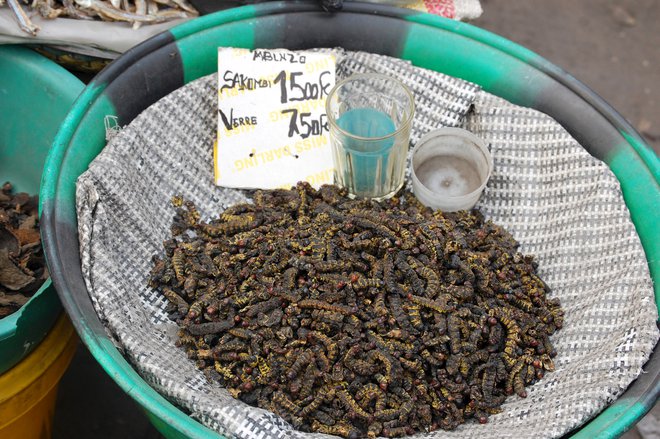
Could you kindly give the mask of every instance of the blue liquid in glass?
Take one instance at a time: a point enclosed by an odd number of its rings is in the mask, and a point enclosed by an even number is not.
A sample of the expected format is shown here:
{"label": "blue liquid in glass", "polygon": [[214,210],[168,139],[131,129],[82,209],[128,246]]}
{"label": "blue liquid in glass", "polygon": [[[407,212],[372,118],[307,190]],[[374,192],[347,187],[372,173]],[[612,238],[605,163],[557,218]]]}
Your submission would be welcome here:
{"label": "blue liquid in glass", "polygon": [[[370,138],[375,138],[387,136],[395,132],[396,128],[394,123],[390,117],[385,113],[381,111],[369,108],[356,108],[343,113],[337,120],[338,126],[345,131],[355,136]],[[385,141],[375,142],[365,142],[361,144],[359,140],[354,143],[357,150],[364,152],[378,152],[374,149],[382,149],[383,146],[391,146],[394,139],[386,139]]]}
{"label": "blue liquid in glass", "polygon": [[[356,195],[368,196],[386,186],[389,179],[388,157],[394,143],[394,137],[378,140],[365,140],[342,136],[342,144],[344,151],[344,162],[338,171],[344,173],[343,181],[349,183],[349,190]],[[356,108],[343,113],[337,120],[337,125],[347,133],[364,138],[377,138],[387,136],[396,131],[396,126],[390,117],[384,112],[369,108]]]}

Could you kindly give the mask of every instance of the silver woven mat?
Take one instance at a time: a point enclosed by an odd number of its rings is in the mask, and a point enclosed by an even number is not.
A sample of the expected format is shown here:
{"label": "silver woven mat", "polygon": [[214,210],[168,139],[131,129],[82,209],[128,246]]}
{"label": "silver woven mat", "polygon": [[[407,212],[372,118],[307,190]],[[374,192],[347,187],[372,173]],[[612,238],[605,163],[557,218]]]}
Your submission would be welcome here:
{"label": "silver woven mat", "polygon": [[[496,169],[479,205],[487,217],[506,227],[522,244],[522,252],[537,254],[541,273],[566,310],[565,327],[552,338],[558,350],[557,370],[529,389],[527,399],[511,397],[486,426],[468,423],[449,433],[442,431],[422,436],[429,438],[545,438],[559,436],[582,424],[622,393],[641,370],[658,338],[652,286],[643,251],[623,200],[617,180],[604,163],[593,158],[552,119],[533,110],[518,107],[483,92],[474,85],[382,56],[341,52],[339,57],[338,76],[358,71],[379,71],[399,77],[415,91],[418,111],[412,132],[415,139],[431,128],[464,125],[490,143]],[[151,386],[210,428],[231,437],[251,439],[325,437],[297,432],[279,417],[231,398],[225,390],[207,381],[180,349],[174,347],[177,326],[166,318],[164,297],[146,286],[152,255],[162,251],[162,241],[168,237],[173,210],[168,202],[175,193],[195,202],[206,219],[229,205],[246,200],[243,192],[215,187],[212,182],[212,146],[216,130],[216,77],[209,76],[188,84],[150,107],[117,135],[78,180],[77,205],[83,273],[96,310],[109,331],[134,367]]]}

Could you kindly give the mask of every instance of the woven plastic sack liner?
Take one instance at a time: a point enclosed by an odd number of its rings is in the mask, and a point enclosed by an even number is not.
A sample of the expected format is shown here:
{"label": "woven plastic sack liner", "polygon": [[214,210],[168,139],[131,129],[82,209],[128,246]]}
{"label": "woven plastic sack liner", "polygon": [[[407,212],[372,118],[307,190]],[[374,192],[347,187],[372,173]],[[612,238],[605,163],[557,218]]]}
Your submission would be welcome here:
{"label": "woven plastic sack liner", "polygon": [[[540,274],[566,309],[564,328],[551,337],[557,349],[556,370],[528,389],[528,398],[508,397],[501,414],[492,416],[487,427],[470,421],[453,432],[440,431],[422,435],[426,438],[453,437],[543,438],[560,436],[583,423],[617,398],[641,371],[658,338],[652,285],[643,250],[623,200],[618,182],[606,165],[588,154],[555,120],[536,111],[516,106],[479,90],[475,85],[382,56],[338,51],[338,77],[358,71],[380,71],[400,78],[415,91],[417,112],[413,127],[413,139],[439,126],[464,126],[489,142],[494,161],[494,173],[478,206],[486,217],[507,228],[521,244],[521,252],[537,255]],[[196,203],[204,218],[216,216],[224,207],[247,200],[245,192],[212,185],[212,146],[216,131],[216,78],[213,74],[186,85],[152,105],[113,138],[78,181],[77,202],[83,273],[96,310],[124,355],[151,386],[207,426],[231,438],[322,437],[326,435],[301,433],[277,416],[234,399],[216,383],[210,383],[181,349],[175,347],[177,327],[165,314],[166,299],[146,285],[153,255],[162,252],[162,241],[168,238],[173,209],[170,204],[171,195],[180,194]]]}

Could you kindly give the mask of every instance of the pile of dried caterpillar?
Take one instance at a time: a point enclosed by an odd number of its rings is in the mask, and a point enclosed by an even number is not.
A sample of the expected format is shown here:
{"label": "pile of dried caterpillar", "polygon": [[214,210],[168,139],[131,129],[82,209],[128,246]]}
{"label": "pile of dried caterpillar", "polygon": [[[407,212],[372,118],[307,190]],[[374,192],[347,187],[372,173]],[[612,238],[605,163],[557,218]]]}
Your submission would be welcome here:
{"label": "pile of dried caterpillar", "polygon": [[517,251],[518,243],[504,229],[483,218],[479,211],[444,213],[423,207],[409,192],[381,203],[350,199],[336,186],[324,186],[317,191],[304,182],[289,190],[255,191],[253,203],[231,206],[215,220],[204,222],[193,204],[174,197],[176,212],[171,230],[174,237],[164,243],[165,258],[155,256],[149,284],[168,298],[172,318],[181,326],[179,342],[198,366],[240,400],[275,412],[300,430],[333,434],[349,438],[385,436],[394,437],[439,429],[453,429],[471,417],[484,424],[490,414],[498,413],[507,395],[527,396],[525,387],[554,369],[552,358],[557,354],[548,337],[563,325],[563,312],[557,299],[547,299],[548,287],[536,274],[536,262]]}

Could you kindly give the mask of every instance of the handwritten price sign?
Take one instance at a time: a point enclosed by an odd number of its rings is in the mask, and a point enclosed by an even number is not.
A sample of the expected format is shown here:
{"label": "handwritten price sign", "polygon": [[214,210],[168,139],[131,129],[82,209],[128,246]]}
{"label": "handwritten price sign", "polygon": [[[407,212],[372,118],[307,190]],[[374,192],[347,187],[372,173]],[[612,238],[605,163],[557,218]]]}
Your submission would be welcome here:
{"label": "handwritten price sign", "polygon": [[309,52],[294,52],[283,50],[218,48],[218,122],[217,141],[214,149],[215,183],[220,186],[240,188],[287,188],[302,180],[307,181],[315,187],[332,182],[333,169],[325,104],[325,99],[335,83],[335,60],[333,55]]}

